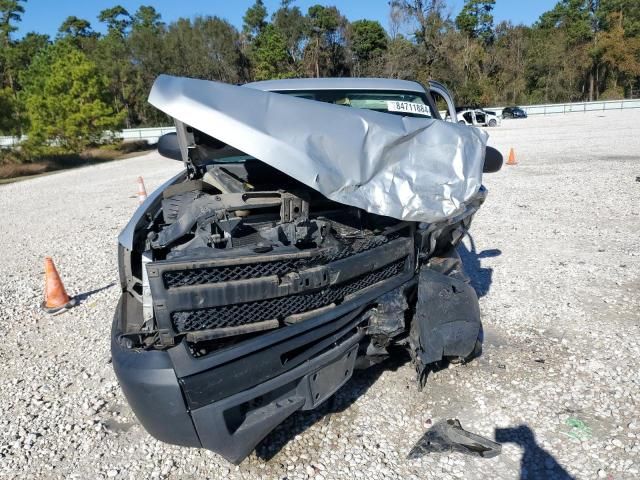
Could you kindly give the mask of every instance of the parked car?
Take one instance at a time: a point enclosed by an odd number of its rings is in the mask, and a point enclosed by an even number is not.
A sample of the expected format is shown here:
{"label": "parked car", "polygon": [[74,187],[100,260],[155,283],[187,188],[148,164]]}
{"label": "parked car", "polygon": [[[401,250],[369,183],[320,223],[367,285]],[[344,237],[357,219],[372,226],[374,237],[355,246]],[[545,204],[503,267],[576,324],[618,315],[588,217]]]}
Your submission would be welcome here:
{"label": "parked car", "polygon": [[480,126],[495,127],[501,125],[501,117],[494,112],[481,109],[463,109],[458,111],[457,118],[458,123],[467,125]]}
{"label": "parked car", "polygon": [[507,107],[503,109],[502,113],[502,117],[505,118],[510,118],[514,119],[523,118],[527,118],[527,114],[522,108],[518,107]]}
{"label": "parked car", "polygon": [[479,129],[462,129],[441,120],[432,95],[444,98],[454,119],[453,101],[443,85],[381,79],[303,79],[270,81],[238,86],[161,75],[152,88],[150,102],[175,120],[176,132],[162,136],[157,147],[161,155],[184,162],[185,169],[147,197],[119,236],[119,267],[122,292],[114,317],[111,338],[112,363],[123,392],[141,424],[156,438],[169,443],[209,449],[238,464],[273,429],[296,411],[316,408],[351,378],[354,368],[377,364],[399,347],[409,350],[420,387],[429,372],[444,361],[470,360],[481,350],[479,303],[456,249],[488,193],[482,185],[482,173],[499,170],[503,160],[498,152],[486,146],[487,134]]}

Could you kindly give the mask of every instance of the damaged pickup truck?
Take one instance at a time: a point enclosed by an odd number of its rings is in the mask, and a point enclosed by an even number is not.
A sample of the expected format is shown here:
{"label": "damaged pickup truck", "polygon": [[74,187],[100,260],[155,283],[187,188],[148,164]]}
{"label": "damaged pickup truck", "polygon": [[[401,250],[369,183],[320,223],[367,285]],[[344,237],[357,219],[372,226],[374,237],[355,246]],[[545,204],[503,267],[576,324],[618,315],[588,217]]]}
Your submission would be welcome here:
{"label": "damaged pickup truck", "polygon": [[185,162],[185,170],[148,196],[119,237],[119,264],[122,292],[113,323],[111,345],[114,369],[126,397],[140,422],[151,435],[167,443],[211,449],[235,464],[243,460],[268,433],[296,411],[316,408],[349,380],[356,366],[375,364],[389,355],[389,347],[404,347],[410,352],[421,387],[430,369],[444,360],[466,360],[478,353],[480,326],[479,300],[464,273],[456,248],[486,196],[481,173],[499,170],[503,160],[498,152],[486,146],[486,132],[441,120],[433,97],[438,96],[455,119],[455,106],[445,88],[434,82],[426,88],[416,82],[376,79],[304,79],[261,82],[240,86],[160,75],[148,101],[174,119],[177,132],[160,138],[158,148],[161,155]]}

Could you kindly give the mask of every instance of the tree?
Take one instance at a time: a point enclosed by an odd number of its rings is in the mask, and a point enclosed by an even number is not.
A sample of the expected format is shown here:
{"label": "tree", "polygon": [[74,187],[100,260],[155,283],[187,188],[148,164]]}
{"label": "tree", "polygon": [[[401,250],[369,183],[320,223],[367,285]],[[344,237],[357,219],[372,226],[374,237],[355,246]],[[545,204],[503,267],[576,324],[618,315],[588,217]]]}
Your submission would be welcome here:
{"label": "tree", "polygon": [[320,5],[314,5],[308,8],[307,19],[307,32],[308,41],[305,51],[305,57],[308,73],[317,77],[324,76],[339,76],[344,75],[346,68],[344,45],[345,44],[344,33],[346,22],[336,7],[327,7]]}
{"label": "tree", "polygon": [[293,0],[282,0],[280,8],[274,12],[272,19],[272,23],[285,39],[287,46],[287,51],[289,58],[289,71],[295,72],[297,70],[296,66],[302,59],[302,49],[301,45],[304,39],[306,27],[305,19],[300,10],[297,6],[291,6]]}
{"label": "tree", "polygon": [[359,61],[369,61],[372,57],[381,55],[387,50],[387,35],[384,29],[379,22],[370,20],[359,20],[351,23],[351,48],[354,54]]}
{"label": "tree", "polygon": [[36,144],[43,144],[52,141],[66,151],[78,152],[94,142],[98,142],[105,131],[119,128],[123,116],[116,114],[110,104],[106,78],[99,71],[96,65],[81,52],[63,44],[59,46],[52,46],[38,56],[24,76],[24,95],[26,110],[30,118],[29,141]]}
{"label": "tree", "polygon": [[526,78],[527,54],[529,47],[529,28],[522,26],[514,26],[508,22],[501,22],[496,29],[496,38],[493,46],[495,53],[497,65],[495,77],[497,84],[497,93],[506,103],[514,105],[526,101]]}
{"label": "tree", "polygon": [[58,40],[67,42],[86,53],[90,53],[94,51],[99,37],[98,33],[93,31],[90,22],[84,19],[79,18],[75,16],[69,16],[62,23],[58,30]]}
{"label": "tree", "polygon": [[625,38],[634,38],[640,36],[640,3],[636,0],[599,0],[598,18],[601,23],[603,30],[610,30],[619,19],[610,15],[618,13],[621,17],[622,25],[624,32]]}
{"label": "tree", "polygon": [[0,135],[14,135],[19,133],[19,119],[15,116],[19,110],[18,106],[16,104],[17,100],[11,88],[7,87],[3,88],[0,88]]}
{"label": "tree", "polygon": [[133,24],[134,28],[149,30],[158,33],[164,25],[161,21],[161,16],[153,6],[146,6],[142,5],[135,13],[133,19]]}
{"label": "tree", "polygon": [[17,64],[17,53],[15,50],[15,46],[11,39],[11,34],[18,28],[14,25],[21,20],[21,16],[24,12],[24,8],[22,4],[26,0],[0,0],[0,90],[6,85],[13,96],[12,101],[6,100],[7,91],[5,90],[3,94],[5,98],[3,109],[0,114],[6,117],[5,122],[10,118],[14,124],[10,130],[14,132],[21,131],[23,121],[20,109],[20,103],[17,95],[18,87],[16,79],[18,75]]}
{"label": "tree", "polygon": [[390,5],[392,12],[392,16],[409,24],[415,29],[413,35],[418,48],[415,53],[419,54],[415,60],[420,65],[420,69],[416,73],[418,80],[425,81],[435,75],[439,63],[446,59],[447,53],[443,48],[444,33],[450,28],[449,21],[444,14],[446,4],[445,0],[391,0]]}
{"label": "tree", "polygon": [[188,19],[181,19],[169,25],[164,42],[164,52],[167,68],[166,73],[197,78],[222,81],[229,83],[238,83],[249,78],[246,72],[246,61],[240,47],[240,36],[237,30],[228,22],[217,17],[195,17],[192,21]]}
{"label": "tree", "polygon": [[132,86],[130,110],[132,124],[153,126],[167,123],[166,116],[147,103],[147,97],[153,83],[158,75],[168,71],[167,58],[165,50],[166,25],[162,22],[161,15],[151,6],[141,6],[134,14],[132,27],[127,42],[131,56],[132,74],[134,81]]}
{"label": "tree", "polygon": [[15,72],[12,83],[15,91],[19,93],[21,86],[20,77],[20,73],[26,71],[38,53],[47,48],[51,44],[48,35],[29,32],[20,40],[12,42],[10,49],[6,53],[7,62],[6,67],[10,72]]}
{"label": "tree", "polygon": [[289,71],[287,65],[289,58],[286,40],[273,24],[268,24],[255,39],[252,50],[251,59],[254,65],[254,78],[257,80],[262,80],[278,78],[287,78],[293,76],[293,72]]}
{"label": "tree", "polygon": [[17,27],[14,24],[21,21],[21,17],[25,10],[22,4],[27,0],[0,0],[0,45],[5,49],[8,45],[10,40],[10,36],[12,32],[16,31]]}
{"label": "tree", "polygon": [[131,54],[127,39],[129,28],[132,24],[132,18],[126,9],[119,5],[100,12],[98,19],[108,26],[108,34],[100,38],[92,57],[102,72],[107,78],[114,109],[118,112],[124,111],[126,128],[130,128],[133,124],[133,116],[131,112],[131,105],[134,101],[133,96],[135,92],[135,73],[130,60]]}
{"label": "tree", "polygon": [[416,59],[418,55],[416,45],[401,35],[398,35],[389,42],[383,71],[385,77],[403,79],[413,79],[417,78],[416,65]]}
{"label": "tree", "polygon": [[266,20],[268,12],[262,0],[256,0],[254,4],[248,9],[243,17],[243,31],[250,39],[260,34],[266,26],[267,24]]}
{"label": "tree", "polygon": [[109,34],[117,34],[124,38],[127,28],[131,27],[132,21],[131,16],[125,8],[119,5],[108,9],[106,9],[101,11],[98,16],[99,21],[107,24]]}
{"label": "tree", "polygon": [[24,8],[21,4],[25,0],[0,0],[0,66],[2,70],[2,78],[0,78],[0,87],[5,82],[15,93],[14,81],[16,72],[12,70],[10,60],[12,47],[11,34],[18,28],[14,25],[21,20],[21,16],[24,12]]}
{"label": "tree", "polygon": [[68,16],[63,22],[59,28],[58,31],[61,35],[66,36],[75,37],[73,38],[82,37],[87,37],[95,35],[95,34],[92,30],[90,22],[84,19],[79,18],[75,16]]}
{"label": "tree", "polygon": [[605,92],[605,98],[624,98],[624,89],[621,83],[626,80],[628,86],[631,86],[631,82],[640,76],[640,38],[636,37],[629,38],[625,38],[625,32],[622,14],[618,13],[612,13],[608,19],[611,29],[607,32],[603,33],[600,39],[599,46],[602,55],[601,59],[603,63],[609,69],[611,78],[611,83]]}
{"label": "tree", "polygon": [[490,43],[493,39],[494,34],[493,29],[493,18],[492,11],[495,4],[495,0],[466,0],[462,10],[455,20],[457,28],[471,38],[480,38],[486,44]]}

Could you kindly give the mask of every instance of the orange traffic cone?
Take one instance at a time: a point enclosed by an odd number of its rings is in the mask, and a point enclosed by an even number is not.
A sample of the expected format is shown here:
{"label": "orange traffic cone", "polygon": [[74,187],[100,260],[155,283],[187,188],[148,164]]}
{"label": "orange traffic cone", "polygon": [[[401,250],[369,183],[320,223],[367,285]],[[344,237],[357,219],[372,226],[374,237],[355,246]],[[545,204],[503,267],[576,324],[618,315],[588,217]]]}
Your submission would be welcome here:
{"label": "orange traffic cone", "polygon": [[138,188],[137,197],[138,195],[139,204],[142,204],[147,198],[147,194],[143,179],[140,175],[137,179]]}
{"label": "orange traffic cone", "polygon": [[76,300],[72,298],[67,294],[53,261],[51,257],[45,257],[45,298],[41,306],[44,311],[48,313],[56,313],[70,308],[76,305]]}
{"label": "orange traffic cone", "polygon": [[505,164],[510,165],[517,165],[518,163],[516,159],[515,152],[513,148],[511,148],[510,151],[507,163]]}

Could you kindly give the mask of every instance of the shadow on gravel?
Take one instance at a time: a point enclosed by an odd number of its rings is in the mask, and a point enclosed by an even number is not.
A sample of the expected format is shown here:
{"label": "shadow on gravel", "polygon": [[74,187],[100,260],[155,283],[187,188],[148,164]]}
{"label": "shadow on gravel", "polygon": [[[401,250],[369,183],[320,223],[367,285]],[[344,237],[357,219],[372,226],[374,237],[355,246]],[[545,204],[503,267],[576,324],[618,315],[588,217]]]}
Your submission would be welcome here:
{"label": "shadow on gravel", "polygon": [[498,249],[490,249],[477,253],[475,243],[472,236],[468,235],[471,247],[470,251],[463,241],[458,246],[458,252],[462,260],[465,272],[471,278],[471,284],[479,297],[483,297],[489,292],[492,281],[493,269],[488,267],[482,267],[480,259],[497,257],[503,253]]}
{"label": "shadow on gravel", "polygon": [[74,297],[79,304],[84,302],[90,297],[93,295],[102,291],[110,288],[116,285],[116,282],[111,282],[105,286],[89,291],[78,294]]}
{"label": "shadow on gravel", "polygon": [[495,440],[500,443],[514,443],[520,445],[524,450],[521,462],[520,480],[575,480],[556,460],[553,456],[537,444],[534,432],[527,425],[522,425],[512,428],[495,428]]}
{"label": "shadow on gravel", "polygon": [[382,373],[386,371],[395,371],[411,360],[406,350],[399,349],[392,351],[388,359],[381,363],[363,370],[355,370],[352,378],[333,396],[315,410],[307,411],[299,411],[295,413],[264,438],[255,449],[256,455],[261,459],[266,461],[270,460],[289,442],[297,435],[305,431],[321,419],[325,424],[329,424],[332,415],[346,410],[375,383]]}

